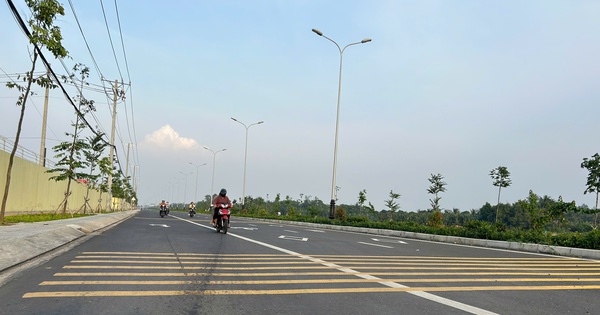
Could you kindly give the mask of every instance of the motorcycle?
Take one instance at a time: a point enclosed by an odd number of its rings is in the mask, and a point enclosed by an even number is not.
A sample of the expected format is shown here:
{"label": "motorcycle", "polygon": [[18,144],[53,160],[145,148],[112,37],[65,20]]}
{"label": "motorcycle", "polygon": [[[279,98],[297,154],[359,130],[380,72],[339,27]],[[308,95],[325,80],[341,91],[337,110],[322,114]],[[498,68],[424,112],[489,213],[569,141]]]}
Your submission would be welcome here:
{"label": "motorcycle", "polygon": [[169,210],[167,206],[163,205],[161,205],[160,208],[159,213],[161,217],[163,217],[169,214]]}
{"label": "motorcycle", "polygon": [[189,208],[189,216],[193,218],[196,213],[195,208]]}
{"label": "motorcycle", "polygon": [[226,204],[220,204],[218,205],[217,206],[217,215],[216,232],[220,232],[222,230],[224,234],[227,234],[227,231],[229,227],[230,215],[230,206]]}

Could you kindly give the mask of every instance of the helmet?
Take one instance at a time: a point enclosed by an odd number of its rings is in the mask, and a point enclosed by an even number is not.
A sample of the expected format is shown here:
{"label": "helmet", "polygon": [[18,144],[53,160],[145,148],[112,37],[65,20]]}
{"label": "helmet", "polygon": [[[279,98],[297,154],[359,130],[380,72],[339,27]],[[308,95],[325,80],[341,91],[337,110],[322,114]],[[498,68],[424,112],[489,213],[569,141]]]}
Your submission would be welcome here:
{"label": "helmet", "polygon": [[164,198],[162,201],[163,202],[165,202]]}
{"label": "helmet", "polygon": [[227,190],[223,188],[220,190],[220,191],[219,195],[224,197],[225,196],[227,195]]}

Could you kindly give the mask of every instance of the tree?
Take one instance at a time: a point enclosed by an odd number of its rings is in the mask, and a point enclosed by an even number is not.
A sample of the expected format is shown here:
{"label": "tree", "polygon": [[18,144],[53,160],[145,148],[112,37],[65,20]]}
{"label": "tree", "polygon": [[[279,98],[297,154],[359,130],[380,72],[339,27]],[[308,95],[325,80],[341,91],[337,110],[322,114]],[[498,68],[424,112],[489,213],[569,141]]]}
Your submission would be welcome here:
{"label": "tree", "polygon": [[[29,96],[33,94],[31,90],[32,84],[35,83],[39,86],[45,88],[57,88],[56,84],[48,78],[43,76],[35,76],[34,72],[42,48],[46,48],[55,58],[64,58],[68,56],[68,52],[62,45],[62,36],[60,28],[54,25],[57,15],[64,15],[64,8],[57,0],[26,0],[26,4],[30,9],[32,13],[32,17],[27,21],[31,28],[31,32],[27,31],[30,43],[33,47],[33,56],[31,60],[31,67],[30,71],[26,73],[23,79],[24,85],[14,82],[9,82],[5,85],[9,88],[16,88],[21,94],[18,99],[16,105],[21,107],[15,140],[9,159],[7,170],[5,187],[0,212],[0,223],[4,223],[4,218],[9,192],[12,168],[21,133],[26,105]],[[18,15],[15,8],[13,7],[13,14]]]}
{"label": "tree", "polygon": [[427,190],[428,193],[434,195],[434,199],[430,199],[431,206],[434,211],[440,211],[439,204],[441,197],[439,197],[439,193],[446,191],[446,182],[443,181],[444,177],[439,173],[437,174],[431,174],[431,176],[428,180],[431,184]]}
{"label": "tree", "polygon": [[586,187],[584,194],[591,193],[596,193],[596,199],[595,204],[593,229],[595,230],[597,228],[598,206],[598,197],[600,190],[600,155],[597,153],[590,158],[584,158],[580,168],[584,168],[588,170],[588,174],[587,178]]}
{"label": "tree", "polygon": [[498,223],[498,217],[500,201],[500,197],[501,189],[508,187],[511,185],[510,173],[505,166],[498,166],[498,167],[490,171],[490,175],[493,180],[493,185],[499,188],[498,194],[498,198],[496,210],[496,215],[495,222]]}
{"label": "tree", "polygon": [[[108,192],[108,176],[111,175],[113,171],[110,166],[111,165],[109,157],[103,157],[98,163],[98,167],[100,172],[98,188],[99,188],[100,192],[97,209],[95,211],[100,212],[102,208],[102,192]],[[210,204],[210,196],[208,196],[208,204]]]}
{"label": "tree", "polygon": [[389,194],[389,199],[384,201],[387,208],[389,209],[390,213],[390,219],[394,220],[394,215],[399,209],[399,205],[396,201],[396,199],[400,198],[401,195],[397,193],[394,193],[392,189]]}
{"label": "tree", "polygon": [[85,199],[84,200],[84,204],[82,205],[83,213],[86,213],[87,208],[90,207],[89,202],[89,191],[90,187],[95,188],[99,188],[100,184],[98,181],[102,175],[100,172],[95,174],[94,173],[99,162],[98,162],[105,148],[108,144],[102,139],[104,134],[98,131],[95,136],[88,137],[86,138],[87,144],[87,148],[84,152],[85,159],[90,167],[87,177],[89,181],[87,186]]}
{"label": "tree", "polygon": [[[62,213],[65,214],[68,206],[68,199],[71,193],[70,189],[72,180],[84,180],[89,179],[83,168],[88,167],[90,163],[86,158],[85,153],[90,149],[89,144],[80,136],[86,125],[83,121],[84,115],[95,110],[94,101],[86,99],[83,95],[82,89],[80,89],[78,111],[76,111],[76,120],[72,125],[74,129],[73,133],[64,133],[68,136],[72,137],[72,140],[63,142],[53,147],[54,150],[59,153],[55,157],[60,159],[54,168],[47,171],[49,173],[59,173],[49,178],[56,181],[67,180],[67,186],[65,194],[65,198],[61,204],[62,208]],[[80,83],[82,87],[88,84],[84,81],[89,77],[89,69],[82,64],[78,64],[73,67],[73,70],[81,75],[81,79]],[[76,83],[75,75],[72,74],[68,77],[62,76],[65,83]]]}
{"label": "tree", "polygon": [[362,216],[362,211],[365,203],[367,200],[366,196],[367,192],[366,189],[362,189],[364,190],[359,191],[358,200],[358,204],[360,209],[360,213]]}

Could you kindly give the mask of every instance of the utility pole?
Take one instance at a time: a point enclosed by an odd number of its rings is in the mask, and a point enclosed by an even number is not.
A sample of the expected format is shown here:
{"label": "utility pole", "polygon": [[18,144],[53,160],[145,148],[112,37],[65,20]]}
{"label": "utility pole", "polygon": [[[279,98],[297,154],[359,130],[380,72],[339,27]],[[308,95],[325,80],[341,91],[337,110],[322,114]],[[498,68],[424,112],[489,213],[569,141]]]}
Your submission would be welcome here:
{"label": "utility pole", "polygon": [[138,167],[139,166],[135,165],[133,167],[133,176],[132,174],[133,182],[133,191],[136,195],[137,197],[137,185],[136,170]]}
{"label": "utility pole", "polygon": [[[129,157],[130,147],[130,143],[128,143],[127,146],[126,162],[125,177],[124,181],[128,183],[129,183],[128,173],[129,165]],[[130,200],[126,200],[125,202],[130,202]]]}
{"label": "utility pole", "polygon": [[[40,158],[39,163],[41,166],[45,166],[46,154],[45,141],[46,137],[47,119],[48,107],[49,93],[50,87],[48,84],[45,89],[44,108],[42,126],[42,130],[40,150]],[[50,78],[50,74],[48,69],[47,71],[47,75],[49,79]]]}
{"label": "utility pole", "polygon": [[114,95],[113,100],[113,106],[112,125],[111,134],[110,153],[109,160],[110,162],[108,178],[108,194],[107,207],[107,211],[111,211],[112,199],[112,177],[113,167],[114,145],[115,133],[116,111],[117,99],[119,94],[118,87],[118,80],[115,80],[114,85],[113,91]]}

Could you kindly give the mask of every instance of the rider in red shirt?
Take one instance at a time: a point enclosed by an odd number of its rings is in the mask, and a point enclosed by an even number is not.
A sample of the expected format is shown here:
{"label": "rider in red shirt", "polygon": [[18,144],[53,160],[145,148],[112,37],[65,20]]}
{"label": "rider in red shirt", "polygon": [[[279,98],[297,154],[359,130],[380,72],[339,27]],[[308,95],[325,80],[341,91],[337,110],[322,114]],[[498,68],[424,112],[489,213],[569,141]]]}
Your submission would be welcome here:
{"label": "rider in red shirt", "polygon": [[227,192],[225,188],[221,189],[219,195],[214,198],[213,203],[213,218],[211,222],[213,225],[216,224],[217,214],[218,212],[217,205],[224,204],[226,204],[227,209],[232,207],[230,200],[227,196]]}

